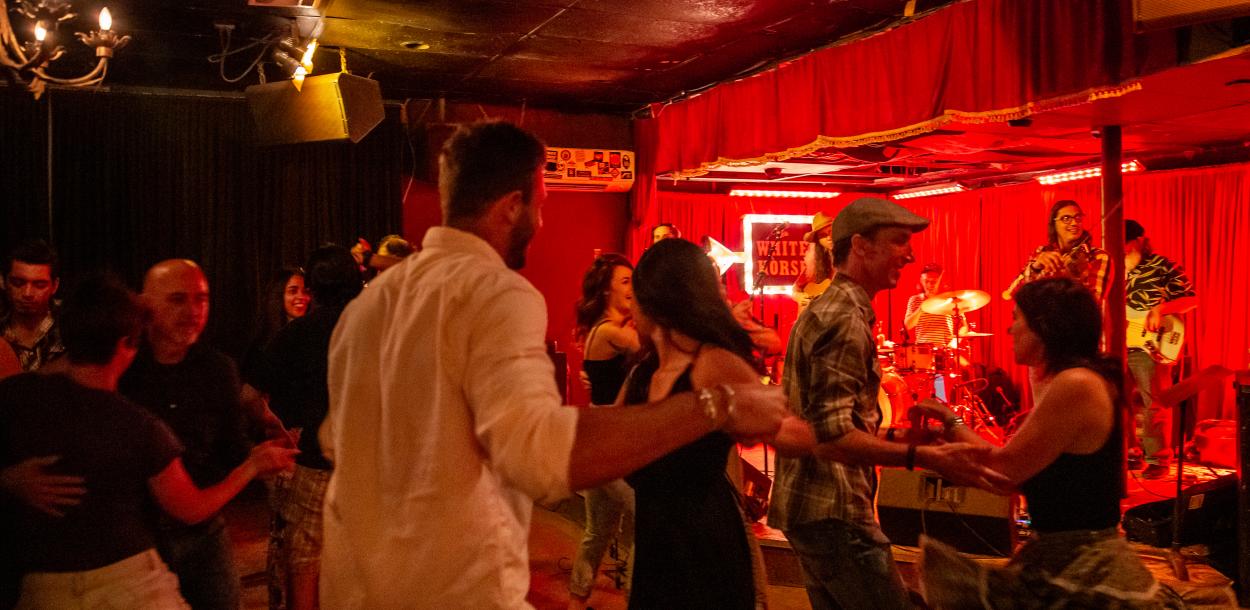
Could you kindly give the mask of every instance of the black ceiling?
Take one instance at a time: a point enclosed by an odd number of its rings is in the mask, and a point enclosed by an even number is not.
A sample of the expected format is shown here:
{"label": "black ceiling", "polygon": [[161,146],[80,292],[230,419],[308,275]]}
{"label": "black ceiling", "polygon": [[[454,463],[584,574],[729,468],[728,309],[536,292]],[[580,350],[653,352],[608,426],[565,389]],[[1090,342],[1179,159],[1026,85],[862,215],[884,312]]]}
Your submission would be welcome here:
{"label": "black ceiling", "polygon": [[[907,0],[337,0],[316,2],[316,8],[272,8],[281,3],[300,4],[293,0],[251,0],[271,7],[248,6],[248,0],[109,0],[116,30],[132,35],[132,44],[118,53],[107,83],[190,89],[240,90],[259,81],[254,71],[234,84],[222,78],[239,76],[258,56],[270,80],[283,77],[258,46],[231,54],[222,67],[207,60],[222,51],[223,33],[216,24],[230,27],[230,50],[267,37],[296,18],[307,31],[317,13],[326,19],[313,74],[334,71],[340,67],[339,47],[344,48],[349,71],[379,80],[388,99],[441,97],[623,113],[719,82],[861,32],[879,30],[901,21]],[[81,18],[69,26],[82,31],[105,2],[76,0]],[[920,10],[948,4],[951,0],[920,1]],[[403,43],[429,45],[424,51],[405,47]]]}

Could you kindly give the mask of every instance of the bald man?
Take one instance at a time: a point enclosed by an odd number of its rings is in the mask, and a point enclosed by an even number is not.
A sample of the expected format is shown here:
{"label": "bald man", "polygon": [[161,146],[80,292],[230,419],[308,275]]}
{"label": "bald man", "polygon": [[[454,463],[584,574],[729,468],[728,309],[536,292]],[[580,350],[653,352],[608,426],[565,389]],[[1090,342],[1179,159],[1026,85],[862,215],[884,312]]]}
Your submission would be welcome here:
{"label": "bald man", "polygon": [[[201,268],[191,260],[173,259],[155,264],[145,275],[142,296],[153,312],[141,350],[120,383],[120,393],[160,417],[174,432],[186,448],[183,461],[194,482],[201,487],[217,484],[247,457],[249,449],[246,414],[240,403],[240,381],[233,360],[216,350],[198,342],[208,320],[210,299],[208,282]],[[222,517],[218,515],[192,527],[162,516],[158,536],[158,551],[179,579],[183,595],[193,609],[238,609],[240,587]]]}

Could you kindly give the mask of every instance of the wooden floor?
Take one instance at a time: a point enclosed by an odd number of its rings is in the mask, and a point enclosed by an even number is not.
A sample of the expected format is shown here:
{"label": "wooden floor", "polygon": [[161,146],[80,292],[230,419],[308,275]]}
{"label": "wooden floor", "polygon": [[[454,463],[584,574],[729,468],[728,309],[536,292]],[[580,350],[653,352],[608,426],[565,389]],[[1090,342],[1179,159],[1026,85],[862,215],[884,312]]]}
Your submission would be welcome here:
{"label": "wooden floor", "polygon": [[[572,499],[550,508],[535,507],[530,539],[531,580],[530,603],[540,610],[553,610],[566,608],[569,568],[580,534],[578,501]],[[268,529],[268,513],[262,489],[250,488],[227,508],[227,514],[237,562],[244,586],[244,607],[251,610],[268,608],[264,574]],[[1189,547],[1183,550],[1189,555],[1189,581],[1176,580],[1168,563],[1166,550],[1138,544],[1134,547],[1158,579],[1178,591],[1195,607],[1229,608],[1233,601],[1229,580],[1202,562],[1203,548]],[[801,586],[802,574],[798,562],[781,532],[758,522],[753,528],[763,547],[770,583],[768,595],[772,610],[798,610],[811,608]],[[1129,481],[1126,508],[1146,502],[1175,497],[1175,481],[1147,481],[1134,478]],[[596,581],[590,604],[598,610],[616,610],[626,608],[625,598],[609,577],[601,572]],[[905,579],[915,586],[916,548],[896,545],[893,552]],[[1196,482],[1210,479],[1228,472],[1200,467],[1186,467],[1186,475]],[[762,471],[764,465],[763,452],[759,447],[743,451],[743,457]],[[1004,563],[1002,558],[982,558],[986,562]],[[773,457],[770,452],[768,459],[770,468]]]}

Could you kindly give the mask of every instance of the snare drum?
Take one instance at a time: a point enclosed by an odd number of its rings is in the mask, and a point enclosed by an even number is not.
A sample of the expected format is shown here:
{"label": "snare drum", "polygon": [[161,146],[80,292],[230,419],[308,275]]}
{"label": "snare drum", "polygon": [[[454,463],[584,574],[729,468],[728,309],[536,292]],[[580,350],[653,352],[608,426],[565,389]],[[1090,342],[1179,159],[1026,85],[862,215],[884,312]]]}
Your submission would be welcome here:
{"label": "snare drum", "polygon": [[935,354],[940,351],[941,347],[933,344],[919,344],[915,345],[896,347],[894,351],[894,361],[896,369],[907,371],[913,371],[917,370],[932,371],[935,367]]}

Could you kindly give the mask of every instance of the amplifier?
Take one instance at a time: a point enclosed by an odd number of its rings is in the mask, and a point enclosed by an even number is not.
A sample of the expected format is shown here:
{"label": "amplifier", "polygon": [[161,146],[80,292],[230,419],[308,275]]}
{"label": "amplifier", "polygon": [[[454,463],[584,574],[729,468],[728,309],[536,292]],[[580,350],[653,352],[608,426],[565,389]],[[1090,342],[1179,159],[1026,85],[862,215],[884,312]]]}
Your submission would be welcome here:
{"label": "amplifier", "polygon": [[958,486],[929,471],[909,471],[898,468],[881,468],[876,510],[883,530],[892,543],[917,547],[922,533],[946,543],[963,552],[985,555],[1009,556],[1014,548],[1016,529],[1015,525],[1016,497],[999,496],[976,488]]}

